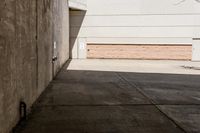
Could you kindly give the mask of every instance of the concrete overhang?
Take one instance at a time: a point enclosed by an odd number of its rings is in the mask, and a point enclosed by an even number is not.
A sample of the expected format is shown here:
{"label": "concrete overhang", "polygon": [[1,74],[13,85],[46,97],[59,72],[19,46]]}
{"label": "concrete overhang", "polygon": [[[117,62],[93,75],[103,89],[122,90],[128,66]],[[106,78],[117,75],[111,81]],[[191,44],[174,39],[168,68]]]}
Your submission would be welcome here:
{"label": "concrete overhang", "polygon": [[81,10],[86,11],[87,9],[87,0],[68,0],[69,4],[69,8],[72,9],[77,10]]}

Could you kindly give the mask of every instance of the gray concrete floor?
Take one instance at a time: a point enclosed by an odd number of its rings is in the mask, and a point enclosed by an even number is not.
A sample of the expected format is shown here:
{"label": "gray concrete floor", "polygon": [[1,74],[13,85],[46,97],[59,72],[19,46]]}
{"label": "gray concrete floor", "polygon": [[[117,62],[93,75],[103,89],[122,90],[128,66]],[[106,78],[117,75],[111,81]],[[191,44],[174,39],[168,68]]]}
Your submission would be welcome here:
{"label": "gray concrete floor", "polygon": [[[73,60],[66,65],[41,96],[33,107],[31,114],[28,117],[27,121],[22,122],[16,129],[15,133],[187,133],[200,133],[200,76],[199,63],[186,62],[182,61],[142,61],[120,60]],[[188,66],[185,68],[181,66]]]}

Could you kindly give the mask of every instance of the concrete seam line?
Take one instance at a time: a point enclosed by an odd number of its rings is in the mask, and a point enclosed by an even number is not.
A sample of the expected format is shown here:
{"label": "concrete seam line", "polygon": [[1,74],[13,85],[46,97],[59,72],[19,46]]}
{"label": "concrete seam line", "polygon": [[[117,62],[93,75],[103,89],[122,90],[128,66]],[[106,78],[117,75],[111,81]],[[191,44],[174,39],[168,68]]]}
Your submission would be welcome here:
{"label": "concrete seam line", "polygon": [[[49,104],[45,104],[47,105],[35,105],[35,107],[43,108],[44,106],[44,108],[47,107],[85,107],[83,106],[90,107],[99,107],[97,106],[102,107],[100,106],[104,107],[111,106],[109,107],[124,106],[182,106],[183,105],[167,104],[166,105],[162,104],[152,105],[154,104],[115,104],[111,105],[107,104],[81,104],[83,105],[79,104],[75,105],[63,104],[57,105],[53,104],[55,105]],[[200,106],[200,105],[184,105],[183,106],[188,106]]]}
{"label": "concrete seam line", "polygon": [[169,120],[174,124],[175,124],[175,126],[179,128],[179,129],[185,133],[187,133],[184,128],[183,128],[174,120],[172,120],[174,119],[170,117],[159,108],[158,105],[157,106],[153,100],[152,100],[145,94],[141,91],[140,87],[138,87],[135,83],[131,83],[125,78],[121,75],[119,74],[121,73],[115,72],[118,76],[119,78],[126,82],[131,86],[133,87],[141,94],[145,97],[151,102],[154,107],[155,105],[155,108]]}

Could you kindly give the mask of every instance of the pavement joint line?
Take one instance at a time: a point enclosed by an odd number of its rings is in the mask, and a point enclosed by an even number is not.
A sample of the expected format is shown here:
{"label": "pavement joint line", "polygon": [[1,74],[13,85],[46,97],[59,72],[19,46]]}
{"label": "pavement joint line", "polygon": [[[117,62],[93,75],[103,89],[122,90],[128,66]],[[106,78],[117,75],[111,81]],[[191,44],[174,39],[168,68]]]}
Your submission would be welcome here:
{"label": "pavement joint line", "polygon": [[60,81],[56,79],[53,80],[53,82],[52,80],[50,84],[64,84],[77,83],[77,82],[87,84],[88,83],[92,84],[96,84],[99,83],[97,84],[106,83],[110,83],[108,82],[86,82],[82,81],[84,82],[76,81],[72,81],[68,82],[64,81]]}
{"label": "pavement joint line", "polygon": [[134,82],[134,84],[129,82],[126,78],[123,77],[120,73],[116,72],[116,73],[120,79],[124,81],[129,84],[129,85],[133,87],[141,94],[146,98],[147,98],[150,103],[154,105],[157,104],[145,94],[141,91],[140,87],[138,87]]}
{"label": "pavement joint line", "polygon": [[69,107],[74,107],[72,106],[76,107],[81,106],[81,107],[86,106],[91,107],[106,106],[104,107],[109,106],[113,107],[116,106],[123,106],[121,107],[128,106],[200,106],[200,105],[192,104],[115,104],[111,105],[101,104],[92,104],[94,105],[90,104],[92,105],[86,104],[82,104],[84,105],[79,104],[75,105],[71,105],[59,104],[61,105],[56,104],[52,105],[54,104],[51,104],[47,105],[35,105],[35,107],[52,107],[50,106],[54,107],[58,106],[59,108],[59,106],[66,107],[64,106]]}
{"label": "pavement joint line", "polygon": [[156,105],[156,103],[145,94],[143,94],[145,93],[141,91],[140,87],[138,87],[135,83],[131,83],[125,78],[121,75],[119,74],[121,73],[115,72],[118,76],[118,77],[124,81],[128,84],[133,87],[141,94],[146,98],[150,101],[148,102],[151,102],[153,106],[155,106],[160,113],[162,114],[169,120],[177,126],[175,127],[178,127],[182,132],[187,133],[187,131],[178,124],[174,119],[170,117],[159,108],[160,107]]}
{"label": "pavement joint line", "polygon": [[183,133],[188,133],[185,129],[180,126],[174,119],[167,115],[168,114],[164,112],[158,107],[160,106],[155,105],[156,108],[168,119],[172,122],[180,129],[181,129],[181,131],[185,132]]}

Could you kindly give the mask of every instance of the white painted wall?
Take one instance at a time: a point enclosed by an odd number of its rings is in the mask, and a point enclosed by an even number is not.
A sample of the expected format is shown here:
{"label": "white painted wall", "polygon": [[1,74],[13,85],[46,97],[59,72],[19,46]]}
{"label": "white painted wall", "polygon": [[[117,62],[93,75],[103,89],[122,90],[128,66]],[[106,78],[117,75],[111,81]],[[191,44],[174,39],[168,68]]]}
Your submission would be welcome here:
{"label": "white painted wall", "polygon": [[192,57],[193,61],[200,61],[200,39],[197,39],[197,38],[193,40],[193,53]]}
{"label": "white painted wall", "polygon": [[87,10],[87,0],[68,0],[69,9],[70,8],[80,10]]}
{"label": "white painted wall", "polygon": [[200,3],[195,2],[195,0],[186,0],[186,2],[180,3],[178,2],[182,0],[87,0],[87,12],[71,11],[70,23],[71,27],[70,34],[71,42],[71,48],[73,49],[72,58],[78,58],[79,49],[78,50],[79,42],[75,39],[80,38],[85,38],[84,42],[88,43],[92,43],[121,44],[191,44],[193,43],[192,39],[194,35],[194,29],[200,28],[200,19]]}

